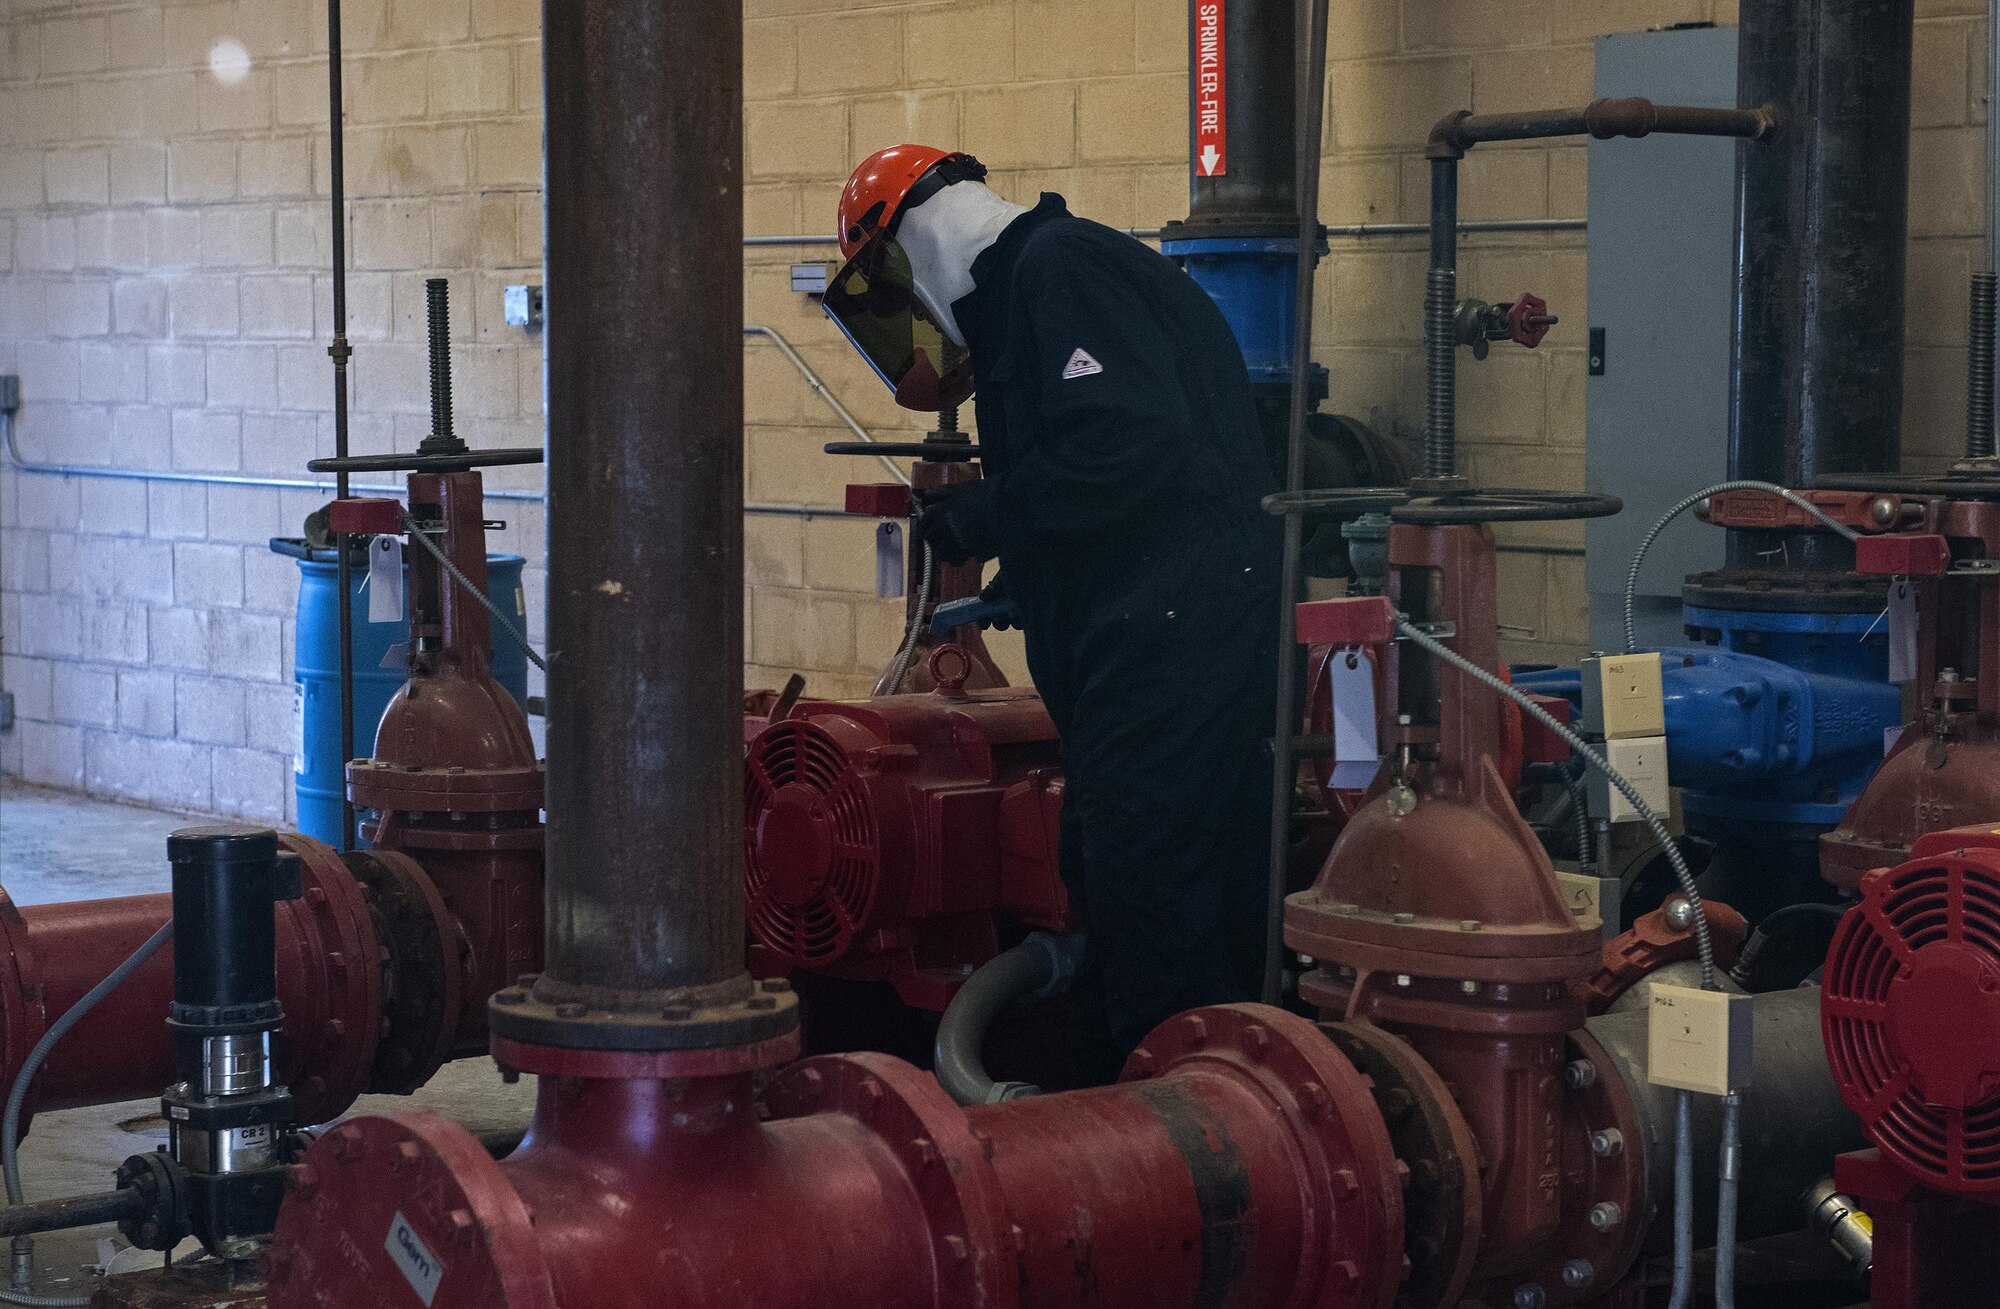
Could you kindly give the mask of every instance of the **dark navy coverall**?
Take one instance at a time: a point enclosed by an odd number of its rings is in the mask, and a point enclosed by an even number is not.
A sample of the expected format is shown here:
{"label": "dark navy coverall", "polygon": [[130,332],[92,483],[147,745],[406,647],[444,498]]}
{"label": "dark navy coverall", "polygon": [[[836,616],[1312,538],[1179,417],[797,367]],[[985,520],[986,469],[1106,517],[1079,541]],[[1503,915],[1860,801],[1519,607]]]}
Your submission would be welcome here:
{"label": "dark navy coverall", "polygon": [[1065,766],[1064,875],[1087,927],[1113,1035],[1128,1050],[1160,1021],[1189,1007],[1255,998],[1262,962],[1270,777],[1266,740],[1273,727],[1280,526],[1258,503],[1275,485],[1240,350],[1220,310],[1175,264],[1128,235],[1070,215],[1060,197],[1046,194],[974,262],[975,291],[953,306],[973,359],[984,477],[942,505],[954,535],[981,559],[995,558],[1024,622],[1028,664],[1061,738]]}

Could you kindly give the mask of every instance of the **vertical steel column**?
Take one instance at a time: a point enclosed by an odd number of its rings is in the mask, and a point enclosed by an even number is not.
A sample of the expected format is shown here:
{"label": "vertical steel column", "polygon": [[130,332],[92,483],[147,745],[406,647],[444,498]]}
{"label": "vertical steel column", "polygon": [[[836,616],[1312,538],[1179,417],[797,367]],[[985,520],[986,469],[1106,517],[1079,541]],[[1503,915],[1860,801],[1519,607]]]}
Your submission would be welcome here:
{"label": "vertical steel column", "polygon": [[738,983],[745,988],[741,859],[742,493],[741,0],[546,0],[544,14],[549,450],[549,692],[547,952],[537,1000],[636,1012],[674,992],[698,1005]]}
{"label": "vertical steel column", "polygon": [[[1740,17],[1739,104],[1747,108],[1775,101],[1785,113],[1781,129],[1769,144],[1739,147],[1739,251],[1734,332],[1729,475],[1803,486],[1822,474],[1896,472],[1900,457],[1905,335],[1904,299],[1914,0],[1745,0]],[[1789,561],[1841,567],[1852,549],[1828,535],[1791,542]],[[1751,565],[1770,544],[1764,533],[1732,532],[1730,562]]]}

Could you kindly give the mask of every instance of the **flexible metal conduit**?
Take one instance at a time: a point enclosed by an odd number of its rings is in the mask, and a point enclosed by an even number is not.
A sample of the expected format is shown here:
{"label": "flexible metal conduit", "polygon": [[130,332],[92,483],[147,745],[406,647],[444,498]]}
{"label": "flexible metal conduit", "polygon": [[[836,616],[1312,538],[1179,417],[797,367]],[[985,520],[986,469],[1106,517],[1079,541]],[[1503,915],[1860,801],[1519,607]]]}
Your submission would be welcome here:
{"label": "flexible metal conduit", "polygon": [[[43,475],[83,477],[118,480],[324,491],[337,485],[330,480],[231,474],[121,469],[82,465],[30,462],[21,456],[16,445],[13,413],[0,412],[0,432],[9,461],[21,472]],[[744,336],[765,338],[778,348],[808,384],[860,440],[874,444],[877,438],[863,427],[784,336],[766,325],[745,325]],[[752,502],[744,504],[745,514],[806,517],[845,516],[845,509],[834,506],[798,506]],[[540,490],[488,489],[484,494],[487,500],[541,502],[545,493]],[[400,497],[406,489],[400,485],[353,485],[347,488],[351,493]],[[906,486],[910,476],[889,458],[883,456],[882,463]]]}

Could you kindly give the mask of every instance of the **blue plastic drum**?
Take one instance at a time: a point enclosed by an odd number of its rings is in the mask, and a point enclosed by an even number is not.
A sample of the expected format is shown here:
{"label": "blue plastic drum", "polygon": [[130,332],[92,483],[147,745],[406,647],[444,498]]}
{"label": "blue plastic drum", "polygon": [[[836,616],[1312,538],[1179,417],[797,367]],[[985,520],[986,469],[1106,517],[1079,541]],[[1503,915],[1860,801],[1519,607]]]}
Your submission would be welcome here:
{"label": "blue plastic drum", "polygon": [[[294,767],[299,831],[336,846],[340,838],[345,761],[341,755],[339,721],[337,570],[332,550],[326,548],[299,559],[301,582],[297,600]],[[408,611],[396,622],[368,623],[364,566],[352,569],[352,583],[357,587],[352,638],[354,677],[353,721],[357,755],[370,755],[379,720],[405,677],[402,659],[389,657],[393,648],[409,639]],[[508,554],[488,556],[488,594],[524,633],[527,625],[521,579],[524,557]],[[492,671],[499,682],[525,707],[528,661],[519,644],[495,626],[493,630]],[[273,544],[283,553],[300,555],[302,543]]]}

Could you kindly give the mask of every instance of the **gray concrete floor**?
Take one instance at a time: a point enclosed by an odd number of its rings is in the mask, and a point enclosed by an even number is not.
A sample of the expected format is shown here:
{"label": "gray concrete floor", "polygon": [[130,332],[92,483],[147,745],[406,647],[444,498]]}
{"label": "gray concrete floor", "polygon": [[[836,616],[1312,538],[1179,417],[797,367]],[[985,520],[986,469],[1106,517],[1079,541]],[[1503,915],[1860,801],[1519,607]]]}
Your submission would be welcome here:
{"label": "gray concrete floor", "polygon": [[[166,837],[176,828],[214,819],[110,803],[0,780],[0,882],[19,905],[167,891]],[[24,1193],[31,1200],[99,1192],[112,1186],[112,1171],[125,1157],[164,1145],[165,1133],[156,1102],[141,1101],[39,1115],[20,1150]],[[364,1096],[351,1115],[426,1110],[443,1113],[477,1132],[523,1129],[532,1109],[533,1079],[507,1087],[490,1061],[476,1058],[451,1065],[415,1096]],[[88,1287],[86,1268],[100,1262],[99,1240],[115,1235],[109,1227],[42,1236],[36,1240],[37,1290],[43,1294],[82,1294]],[[118,1259],[117,1268],[157,1266],[158,1256],[131,1250]]]}

